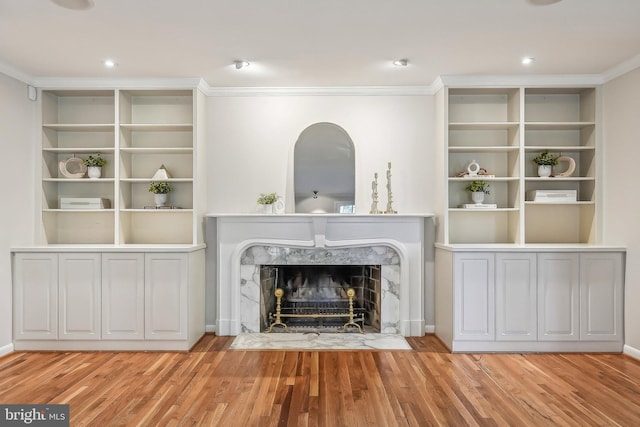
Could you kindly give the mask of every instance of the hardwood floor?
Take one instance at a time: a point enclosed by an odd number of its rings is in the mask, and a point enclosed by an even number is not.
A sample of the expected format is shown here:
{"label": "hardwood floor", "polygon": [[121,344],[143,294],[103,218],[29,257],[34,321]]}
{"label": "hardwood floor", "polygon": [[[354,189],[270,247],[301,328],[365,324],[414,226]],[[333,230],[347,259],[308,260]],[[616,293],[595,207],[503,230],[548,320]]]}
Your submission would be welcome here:
{"label": "hardwood floor", "polygon": [[244,426],[424,426],[437,425],[520,426],[567,425],[640,426],[640,362],[621,355],[601,354],[449,354],[434,336],[407,339],[415,350],[409,351],[240,351],[227,349],[234,338],[206,335],[190,353],[34,352],[17,352],[0,359],[0,403],[69,403],[72,426],[140,425],[145,426],[197,425]]}

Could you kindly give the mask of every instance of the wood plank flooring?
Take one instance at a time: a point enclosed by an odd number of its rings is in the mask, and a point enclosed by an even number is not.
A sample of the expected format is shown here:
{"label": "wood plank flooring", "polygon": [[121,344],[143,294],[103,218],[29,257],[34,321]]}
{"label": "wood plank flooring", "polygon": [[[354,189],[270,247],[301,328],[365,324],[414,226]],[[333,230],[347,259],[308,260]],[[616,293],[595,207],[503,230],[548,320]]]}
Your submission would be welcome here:
{"label": "wood plank flooring", "polygon": [[0,403],[69,403],[72,426],[172,426],[176,425],[219,426],[516,426],[640,426],[640,361],[616,354],[449,354],[434,336],[408,339],[414,350],[408,351],[248,351],[228,350],[233,338],[206,335],[190,353],[135,352],[17,352],[0,359]]}

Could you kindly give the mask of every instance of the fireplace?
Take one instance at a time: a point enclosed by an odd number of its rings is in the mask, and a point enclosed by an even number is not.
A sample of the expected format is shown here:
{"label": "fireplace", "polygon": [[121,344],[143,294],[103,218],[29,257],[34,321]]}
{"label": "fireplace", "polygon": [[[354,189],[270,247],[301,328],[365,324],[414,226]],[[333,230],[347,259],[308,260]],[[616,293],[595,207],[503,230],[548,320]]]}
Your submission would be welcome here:
{"label": "fireplace", "polygon": [[[354,289],[353,308],[357,315],[359,329],[370,332],[399,333],[399,281],[401,269],[400,258],[394,249],[383,246],[373,246],[332,249],[322,248],[301,248],[255,245],[246,249],[241,257],[240,303],[241,307],[241,332],[265,332],[273,322],[276,310],[275,289],[283,289],[282,301],[283,323],[294,330],[354,330],[350,327],[343,328],[348,321],[349,300],[347,296],[347,289]],[[295,316],[306,313],[310,316]]]}
{"label": "fireplace", "polygon": [[274,308],[264,309],[262,305],[273,305],[273,291],[263,297],[263,273],[273,267],[324,266],[349,266],[357,269],[368,268],[379,269],[379,287],[377,309],[369,309],[356,291],[355,305],[359,309],[364,308],[366,312],[365,328],[379,328],[380,332],[408,336],[422,336],[425,331],[425,306],[430,320],[433,316],[433,300],[432,259],[424,257],[432,251],[433,224],[428,215],[293,214],[275,215],[235,214],[212,214],[207,216],[207,330],[223,335],[237,335],[241,333],[258,333],[264,330],[269,314]]}
{"label": "fireplace", "polygon": [[368,332],[380,332],[381,265],[263,265],[260,270],[261,298],[260,310],[261,332],[292,331],[306,331],[329,332],[339,331]]}

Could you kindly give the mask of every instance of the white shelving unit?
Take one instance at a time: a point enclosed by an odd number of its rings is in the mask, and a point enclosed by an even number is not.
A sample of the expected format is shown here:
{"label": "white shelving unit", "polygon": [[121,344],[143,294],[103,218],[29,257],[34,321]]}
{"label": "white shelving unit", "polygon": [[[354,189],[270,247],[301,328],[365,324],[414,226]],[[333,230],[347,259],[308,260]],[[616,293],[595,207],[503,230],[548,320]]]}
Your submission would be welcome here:
{"label": "white shelving unit", "polygon": [[[204,210],[198,204],[197,192],[203,183],[197,180],[196,156],[198,142],[196,124],[199,93],[193,89],[167,90],[42,90],[42,194],[43,244],[197,244],[203,241],[198,215]],[[58,162],[74,156],[84,158],[97,153],[107,160],[100,179],[70,179],[58,173]],[[148,190],[151,178],[162,164],[170,174],[169,182],[173,189],[168,199],[172,209],[155,209],[153,195]],[[97,197],[111,201],[109,209],[75,210],[60,209],[60,197]]]}
{"label": "white shelving unit", "polygon": [[[441,96],[445,125],[442,137],[445,153],[443,233],[440,240],[445,244],[594,243],[598,240],[596,207],[597,121],[597,88],[531,88],[519,87],[455,88],[445,87]],[[546,149],[555,155],[569,156],[576,161],[576,170],[571,177],[538,178],[533,158]],[[577,190],[579,201],[570,203],[538,203],[526,200],[529,190]],[[488,182],[491,193],[485,197],[485,204],[497,204],[496,208],[469,209],[461,206],[472,201],[464,189],[469,181],[480,179]],[[473,160],[492,177],[459,177]]]}

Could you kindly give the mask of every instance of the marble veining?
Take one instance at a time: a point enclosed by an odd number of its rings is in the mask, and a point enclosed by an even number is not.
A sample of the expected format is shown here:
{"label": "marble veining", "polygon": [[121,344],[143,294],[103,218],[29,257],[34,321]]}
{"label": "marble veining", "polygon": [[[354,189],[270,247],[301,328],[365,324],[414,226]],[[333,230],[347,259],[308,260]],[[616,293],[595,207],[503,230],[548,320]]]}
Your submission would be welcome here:
{"label": "marble veining", "polygon": [[374,246],[343,248],[301,248],[255,245],[246,249],[241,256],[240,275],[240,319],[241,331],[247,333],[260,333],[260,265],[381,265],[381,288],[382,288],[380,317],[381,325],[381,332],[387,334],[400,334],[400,258],[394,249],[384,246]]}
{"label": "marble veining", "polygon": [[242,350],[340,350],[408,350],[412,349],[404,337],[398,334],[378,333],[323,333],[312,332],[308,333],[242,333],[236,336],[229,349]]}

